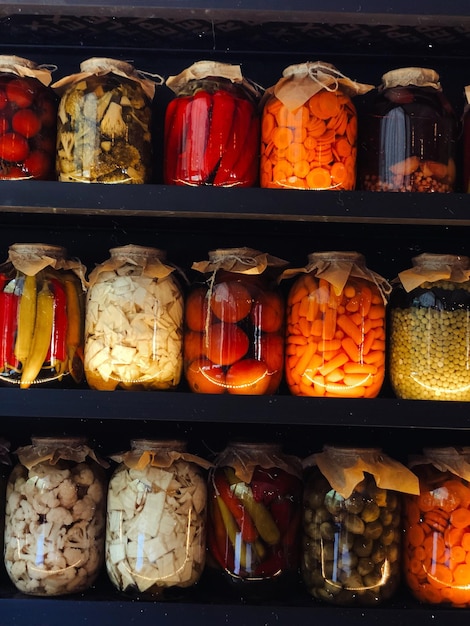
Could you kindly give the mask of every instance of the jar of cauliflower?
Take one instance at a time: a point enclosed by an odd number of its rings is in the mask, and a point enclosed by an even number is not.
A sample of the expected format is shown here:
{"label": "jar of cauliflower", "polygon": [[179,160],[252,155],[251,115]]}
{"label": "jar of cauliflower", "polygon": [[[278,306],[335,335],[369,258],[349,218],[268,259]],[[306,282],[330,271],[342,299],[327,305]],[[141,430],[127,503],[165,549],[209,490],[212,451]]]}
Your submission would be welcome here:
{"label": "jar of cauliflower", "polygon": [[53,437],[34,437],[31,445],[16,450],[19,461],[11,473],[7,484],[5,526],[5,566],[10,579],[21,593],[38,596],[56,596],[83,592],[93,584],[103,564],[105,527],[106,481],[103,467],[108,465],[99,460],[83,438]]}
{"label": "jar of cauliflower", "polygon": [[175,267],[166,262],[166,253],[160,249],[131,245],[110,249],[110,258],[95,268],[89,278],[85,324],[85,375],[90,388],[101,390],[113,390],[119,387],[128,390],[163,390],[176,388],[180,380],[183,367],[183,297],[180,285],[174,275]]}
{"label": "jar of cauliflower", "polygon": [[392,387],[397,397],[407,399],[470,401],[470,258],[461,256],[424,253],[412,259],[412,267],[400,273],[390,298],[390,335],[389,368]]}
{"label": "jar of cauliflower", "polygon": [[57,142],[56,165],[58,180],[67,182],[139,184],[150,181],[152,165],[151,108],[155,90],[155,83],[144,76],[129,63],[114,59],[93,57],[82,62],[78,73],[63,78],[52,85],[60,97],[57,124]]}
{"label": "jar of cauliflower", "polygon": [[209,463],[186,452],[186,444],[181,441],[170,441],[137,439],[131,441],[131,450],[111,458],[119,462],[110,480],[107,505],[106,544],[106,566],[109,579],[118,590],[136,598],[151,599],[163,599],[181,589],[189,587],[198,582],[205,564],[207,494],[203,468],[209,468]]}

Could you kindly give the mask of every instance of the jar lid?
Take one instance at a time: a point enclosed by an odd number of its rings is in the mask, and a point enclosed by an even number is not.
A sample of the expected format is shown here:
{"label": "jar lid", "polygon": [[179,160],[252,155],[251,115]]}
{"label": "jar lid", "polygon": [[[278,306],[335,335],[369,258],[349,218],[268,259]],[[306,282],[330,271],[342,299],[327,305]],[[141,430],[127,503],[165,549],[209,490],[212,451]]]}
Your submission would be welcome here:
{"label": "jar lid", "polygon": [[168,440],[140,438],[138,439],[132,439],[130,443],[132,451],[139,450],[139,451],[148,450],[155,450],[162,449],[178,451],[185,451],[187,447],[186,441],[181,440]]}
{"label": "jar lid", "polygon": [[9,246],[9,251],[10,251],[19,255],[30,255],[32,254],[42,256],[48,256],[57,259],[63,258],[67,256],[67,251],[65,247],[53,244],[37,243],[16,243]]}
{"label": "jar lid", "polygon": [[31,69],[36,69],[38,64],[28,59],[21,57],[13,55],[0,55],[0,69],[5,68],[15,68],[16,66],[20,66],[25,67]]}
{"label": "jar lid", "polygon": [[412,258],[412,265],[415,267],[440,268],[443,266],[452,266],[456,268],[469,269],[470,267],[470,257],[458,255],[427,253],[424,253]]}
{"label": "jar lid", "polygon": [[33,446],[51,446],[55,445],[59,446],[74,447],[82,446],[87,444],[87,438],[83,436],[32,436],[31,441]]}
{"label": "jar lid", "polygon": [[322,251],[320,252],[314,252],[308,254],[308,262],[310,263],[315,262],[320,260],[327,261],[331,260],[340,261],[345,261],[353,263],[361,264],[365,264],[365,256],[361,253],[354,251]]}
{"label": "jar lid", "polygon": [[406,67],[389,71],[382,76],[382,87],[383,89],[401,86],[434,87],[432,88],[441,89],[439,81],[439,75],[434,69],[415,67]]}
{"label": "jar lid", "polygon": [[110,249],[110,253],[113,258],[132,258],[136,259],[147,258],[157,258],[160,260],[166,260],[166,252],[160,249],[132,244],[123,246],[117,247]]}
{"label": "jar lid", "polygon": [[125,61],[104,57],[92,57],[80,63],[80,70],[83,72],[92,72],[90,73],[105,71],[109,71],[115,69],[125,74],[131,74],[135,73],[135,69],[133,65]]}

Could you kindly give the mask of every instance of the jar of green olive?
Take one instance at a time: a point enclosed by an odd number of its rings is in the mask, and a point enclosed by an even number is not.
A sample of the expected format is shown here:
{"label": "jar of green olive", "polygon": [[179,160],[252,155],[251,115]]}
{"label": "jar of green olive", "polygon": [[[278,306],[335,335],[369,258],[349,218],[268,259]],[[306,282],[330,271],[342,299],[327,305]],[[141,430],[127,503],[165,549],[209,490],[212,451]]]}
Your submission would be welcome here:
{"label": "jar of green olive", "polygon": [[401,525],[400,509],[401,491],[418,492],[417,480],[409,469],[398,462],[384,455],[380,449],[325,446],[322,452],[313,455],[304,461],[306,473],[304,479],[302,548],[301,567],[303,581],[308,592],[316,599],[338,605],[376,605],[391,597],[397,589],[400,581],[400,547]]}
{"label": "jar of green olive", "polygon": [[425,253],[413,258],[411,268],[400,273],[394,284],[390,302],[390,329],[389,370],[392,387],[397,397],[407,399],[470,401],[470,258],[461,256]]}

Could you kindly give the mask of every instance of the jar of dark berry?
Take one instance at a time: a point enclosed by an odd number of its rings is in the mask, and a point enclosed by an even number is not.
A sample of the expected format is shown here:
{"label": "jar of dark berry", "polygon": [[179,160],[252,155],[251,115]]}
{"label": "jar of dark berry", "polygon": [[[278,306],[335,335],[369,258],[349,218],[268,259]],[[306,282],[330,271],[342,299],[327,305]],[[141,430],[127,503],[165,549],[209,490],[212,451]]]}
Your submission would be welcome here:
{"label": "jar of dark berry", "polygon": [[0,55],[0,179],[36,179],[51,180],[55,178],[55,160],[56,126],[58,101],[54,92],[49,86],[51,82],[51,72],[49,68],[36,65],[33,61],[15,56]]}
{"label": "jar of dark berry", "polygon": [[408,67],[390,71],[383,75],[378,97],[364,117],[362,125],[362,136],[359,155],[359,181],[361,189],[373,191],[429,192],[453,192],[456,174],[455,159],[457,132],[457,119],[442,89],[437,72],[431,69],[415,67]]}

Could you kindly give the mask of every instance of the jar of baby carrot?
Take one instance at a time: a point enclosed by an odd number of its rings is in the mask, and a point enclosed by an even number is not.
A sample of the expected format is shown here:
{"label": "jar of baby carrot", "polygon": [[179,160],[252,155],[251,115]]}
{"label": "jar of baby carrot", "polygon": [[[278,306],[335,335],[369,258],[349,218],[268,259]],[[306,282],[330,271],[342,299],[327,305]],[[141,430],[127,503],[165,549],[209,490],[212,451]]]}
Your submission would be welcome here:
{"label": "jar of baby carrot", "polygon": [[412,259],[412,267],[398,274],[390,300],[390,329],[389,368],[391,384],[396,395],[400,398],[411,399],[469,401],[470,394],[470,257],[424,253]]}
{"label": "jar of baby carrot", "polygon": [[244,247],[240,248],[219,249],[210,251],[208,261],[194,262],[191,268],[202,273],[202,279],[193,283],[186,299],[184,315],[184,370],[186,379],[191,391],[198,393],[221,394],[262,395],[276,393],[282,378],[284,354],[285,302],[277,283],[277,277],[288,262],[263,252]]}
{"label": "jar of baby carrot", "polygon": [[385,350],[385,308],[391,287],[385,279],[367,268],[362,254],[355,252],[342,252],[332,251],[309,254],[307,267],[283,271],[282,278],[297,277],[288,294],[286,317],[287,328],[286,339],[285,376],[291,393],[296,395],[326,397],[371,398],[376,397],[380,391],[384,378]]}
{"label": "jar of baby carrot", "polygon": [[357,116],[351,97],[368,91],[374,87],[355,82],[346,77],[331,64],[322,62],[308,62],[287,67],[282,77],[266,94],[262,116],[261,165],[260,181],[262,187],[312,189],[321,190],[325,189],[350,190],[355,188],[356,170]]}
{"label": "jar of baby carrot", "polygon": [[209,476],[208,498],[209,502],[207,540],[209,553],[209,564],[216,580],[220,578],[243,597],[272,596],[274,589],[293,588],[297,583],[301,514],[302,474],[300,458],[284,453],[278,443],[230,442],[226,449],[219,454]]}
{"label": "jar of baby carrot", "polygon": [[363,119],[361,148],[359,156],[359,184],[362,189],[372,191],[430,192],[453,192],[456,173],[455,160],[457,136],[457,120],[439,82],[439,74],[430,68],[408,67],[390,71],[383,75],[378,97],[366,112]]}
{"label": "jar of baby carrot", "polygon": [[305,471],[304,482],[303,542],[301,562],[302,577],[307,590],[316,599],[338,605],[377,605],[390,598],[398,588],[401,571],[401,493],[419,494],[418,480],[415,475],[401,463],[385,455],[380,449],[325,446],[321,452],[312,455],[303,461]]}
{"label": "jar of baby carrot", "polygon": [[243,77],[240,66],[210,61],[199,61],[177,75],[168,77],[166,84],[177,96],[168,104],[165,117],[164,148],[164,180],[165,184],[230,186],[247,187],[253,186],[258,181],[260,120],[258,110],[260,91],[257,86]]}
{"label": "jar of baby carrot", "polygon": [[419,479],[421,492],[416,496],[406,495],[404,502],[404,553],[403,557],[405,577],[407,585],[415,597],[422,602],[433,604],[449,604],[456,607],[470,607],[470,447],[458,448],[424,448],[423,455],[410,460],[410,466]]}

